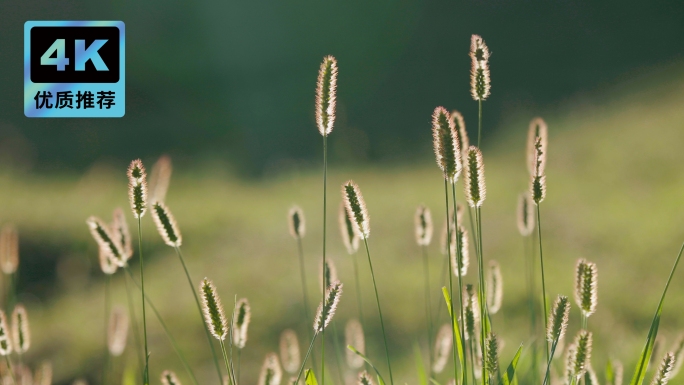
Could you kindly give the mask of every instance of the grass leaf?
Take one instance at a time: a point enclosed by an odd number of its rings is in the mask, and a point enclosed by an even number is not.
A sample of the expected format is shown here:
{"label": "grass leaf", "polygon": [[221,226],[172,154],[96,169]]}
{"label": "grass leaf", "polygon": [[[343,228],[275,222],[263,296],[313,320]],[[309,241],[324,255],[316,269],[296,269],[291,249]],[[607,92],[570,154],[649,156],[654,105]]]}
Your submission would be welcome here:
{"label": "grass leaf", "polygon": [[515,375],[517,366],[522,350],[523,346],[521,344],[514,357],[503,376],[502,381],[502,385],[510,385],[513,383],[517,383],[516,377]]}
{"label": "grass leaf", "polygon": [[[457,346],[457,349],[460,365],[462,369],[463,376],[465,379],[466,374],[464,356],[464,349],[460,332],[459,328],[457,323],[453,323],[454,334],[456,338],[455,342]],[[451,304],[451,299],[447,287],[442,288],[443,293],[447,306],[450,317],[453,317],[452,309]]]}
{"label": "grass leaf", "polygon": [[427,376],[422,356],[420,348],[417,342],[414,345],[414,352],[419,382],[420,385],[429,385]]}
{"label": "grass leaf", "polygon": [[305,381],[306,385],[318,385],[317,379],[316,379],[315,375],[311,369],[306,369],[305,374]]}
{"label": "grass leaf", "polygon": [[378,370],[367,357],[352,346],[348,344],[347,348],[359,356],[367,363],[371,366],[376,373],[378,377],[378,381],[380,385],[384,385],[386,384],[383,378]]}

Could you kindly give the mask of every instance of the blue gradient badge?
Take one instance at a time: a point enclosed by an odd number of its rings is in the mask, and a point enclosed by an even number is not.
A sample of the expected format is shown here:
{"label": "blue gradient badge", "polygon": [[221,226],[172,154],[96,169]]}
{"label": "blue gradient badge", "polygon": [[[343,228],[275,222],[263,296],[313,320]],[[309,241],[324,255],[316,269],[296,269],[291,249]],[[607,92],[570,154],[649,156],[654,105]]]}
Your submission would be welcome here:
{"label": "blue gradient badge", "polygon": [[27,117],[123,117],[125,113],[125,29],[123,21],[27,21],[24,28],[24,112]]}

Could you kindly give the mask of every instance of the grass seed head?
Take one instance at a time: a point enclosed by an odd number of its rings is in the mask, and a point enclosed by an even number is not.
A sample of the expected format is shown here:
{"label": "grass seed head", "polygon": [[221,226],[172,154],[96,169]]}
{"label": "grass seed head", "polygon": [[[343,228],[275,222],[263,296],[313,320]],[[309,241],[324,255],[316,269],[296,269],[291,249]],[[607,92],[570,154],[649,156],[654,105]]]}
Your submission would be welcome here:
{"label": "grass seed head", "polygon": [[319,287],[324,287],[328,288],[332,282],[334,282],[338,280],[337,268],[331,258],[327,258],[325,262],[325,268],[323,271],[323,264],[319,270]]}
{"label": "grass seed head", "polygon": [[[358,351],[363,354],[365,354],[365,341],[363,328],[361,323],[356,319],[351,319],[346,323],[345,330],[345,346],[353,346]],[[364,364],[364,360],[352,351],[346,348],[346,356],[347,364],[350,368],[355,369],[361,368]]]}
{"label": "grass seed head", "polygon": [[465,193],[467,201],[471,207],[480,207],[486,198],[486,190],[483,159],[481,151],[476,146],[472,146],[468,148],[465,170]]}
{"label": "grass seed head", "polygon": [[460,112],[453,110],[450,115],[450,118],[454,125],[457,132],[457,139],[459,147],[461,151],[461,159],[463,159],[466,151],[469,147],[469,139],[466,128],[464,120]]}
{"label": "grass seed head", "polygon": [[668,352],[664,357],[650,385],[666,385],[672,377],[672,372],[675,365],[676,358],[673,352]]}
{"label": "grass seed head", "polygon": [[19,241],[17,229],[13,224],[5,224],[0,231],[0,267],[5,274],[9,275],[15,273],[18,267],[19,261]]}
{"label": "grass seed head", "polygon": [[375,385],[375,384],[372,378],[366,370],[361,371],[358,376],[358,380],[357,384],[360,385]]}
{"label": "grass seed head", "polygon": [[29,324],[26,308],[21,304],[17,304],[14,308],[11,318],[12,322],[12,335],[14,351],[18,354],[23,354],[30,348],[31,340]]}
{"label": "grass seed head", "polygon": [[500,266],[496,261],[492,260],[489,263],[486,287],[486,296],[488,309],[490,314],[496,314],[500,309],[502,305],[503,293],[503,281]]}
{"label": "grass seed head", "polygon": [[545,121],[539,117],[535,117],[530,123],[528,132],[527,147],[527,164],[530,175],[539,175],[544,174],[546,162],[546,155],[548,143],[548,130]]}
{"label": "grass seed head", "polygon": [[598,378],[596,374],[591,365],[589,365],[586,371],[584,376],[584,380],[583,384],[586,385],[599,385]]}
{"label": "grass seed head", "polygon": [[592,333],[585,330],[580,330],[574,341],[575,351],[572,369],[573,373],[578,379],[582,377],[590,364],[592,345]]}
{"label": "grass seed head", "polygon": [[4,311],[0,309],[0,356],[8,356],[12,351],[12,341],[10,335],[10,329],[9,331],[6,315]]}
{"label": "grass seed head", "polygon": [[453,272],[456,277],[459,273],[459,267],[461,276],[467,275],[469,264],[469,243],[467,230],[462,226],[458,225],[458,231],[453,231],[451,237],[451,256]]}
{"label": "grass seed head", "polygon": [[305,219],[302,209],[298,206],[294,205],[289,211],[288,216],[288,222],[290,234],[294,239],[299,239],[304,237],[306,232]]}
{"label": "grass seed head", "polygon": [[546,339],[550,342],[562,339],[566,332],[569,320],[570,304],[567,296],[559,295],[554,303],[553,308],[549,316],[548,326]]}
{"label": "grass seed head", "polygon": [[431,213],[428,207],[422,204],[417,208],[414,218],[415,235],[417,244],[420,246],[428,246],[431,242],[432,237],[433,233],[433,225]]}
{"label": "grass seed head", "polygon": [[329,135],[332,131],[335,119],[336,99],[336,91],[338,71],[337,62],[333,56],[326,56],[320,66],[317,84],[316,97],[316,120],[319,131],[323,136]]}
{"label": "grass seed head", "polygon": [[247,340],[249,324],[251,320],[251,308],[247,299],[243,298],[237,301],[233,323],[233,337],[234,343],[238,349],[244,349]]}
{"label": "grass seed head", "polygon": [[86,221],[92,235],[99,247],[101,252],[108,258],[118,266],[123,267],[126,261],[120,244],[117,240],[116,242],[117,237],[112,232],[109,227],[103,221],[96,217],[90,216]]}
{"label": "grass seed head", "polygon": [[211,280],[204,278],[200,285],[200,290],[205,320],[210,331],[213,336],[221,341],[225,339],[227,334],[228,328],[227,322],[223,307],[217,292],[216,288]]}
{"label": "grass seed head", "polygon": [[152,207],[152,216],[158,231],[164,241],[168,246],[175,247],[179,247],[182,243],[182,237],[176,221],[174,217],[166,205],[160,202],[155,202]]}
{"label": "grass seed head", "polygon": [[362,239],[367,239],[370,234],[370,228],[369,217],[365,202],[358,186],[354,182],[350,180],[343,185],[342,192],[346,209],[350,219],[353,219],[354,229],[357,235]]}
{"label": "grass seed head", "polygon": [[117,270],[119,266],[113,258],[111,258],[109,252],[108,254],[104,248],[98,247],[98,258],[101,270],[108,275],[114,274]]}
{"label": "grass seed head", "polygon": [[335,281],[327,288],[325,295],[325,300],[318,307],[314,323],[314,330],[316,333],[321,332],[328,326],[334,315],[340,300],[343,286],[340,281]]}
{"label": "grass seed head", "polygon": [[176,375],[173,371],[167,370],[166,370],[162,372],[161,377],[161,381],[163,385],[181,385],[181,384]]}
{"label": "grass seed head", "polygon": [[681,369],[682,365],[684,361],[684,333],[679,335],[674,344],[671,350],[675,356],[675,364],[671,372],[671,378],[677,375]]}
{"label": "grass seed head", "polygon": [[464,296],[465,333],[465,339],[475,341],[477,336],[476,329],[477,324],[479,321],[479,303],[472,284],[467,284],[465,289]]}
{"label": "grass seed head", "polygon": [[535,222],[534,204],[528,191],[519,195],[517,211],[517,226],[519,231],[522,236],[529,236],[532,232],[534,230],[536,221]]}
{"label": "grass seed head", "polygon": [[153,202],[164,202],[168,189],[172,172],[172,167],[171,158],[167,155],[162,155],[153,166],[151,172],[149,185],[150,199]]}
{"label": "grass seed head", "polygon": [[108,330],[108,348],[111,355],[116,357],[121,355],[125,349],[126,345],[129,325],[129,319],[125,310],[122,306],[118,305],[113,307],[110,316]]}
{"label": "grass seed head", "polygon": [[573,343],[568,346],[566,350],[565,363],[565,383],[570,384],[574,378],[575,374],[574,370],[577,353],[577,346]]}
{"label": "grass seed head", "polygon": [[358,251],[359,243],[360,238],[358,236],[355,230],[355,226],[346,209],[344,201],[340,203],[340,207],[338,215],[340,230],[343,242],[347,251],[350,255],[355,253]]}
{"label": "grass seed head", "polygon": [[275,353],[268,353],[261,368],[261,369],[258,381],[258,385],[279,385],[281,381],[282,376],[282,372],[278,357]]}
{"label": "grass seed head", "polygon": [[37,369],[34,376],[34,380],[33,385],[52,385],[53,372],[52,365],[49,361],[43,361]]}
{"label": "grass seed head", "polygon": [[443,107],[438,107],[433,111],[432,122],[433,144],[437,163],[443,173],[445,178],[451,183],[455,182],[460,174],[462,168],[461,155],[461,150],[459,146],[458,133],[457,129],[447,110]]}
{"label": "grass seed head", "polygon": [[119,243],[120,248],[124,261],[126,261],[131,258],[133,254],[132,241],[130,234],[129,227],[122,209],[117,207],[113,212],[113,221],[110,228],[115,241]]}
{"label": "grass seed head", "polygon": [[531,177],[531,183],[530,192],[533,200],[537,205],[541,203],[545,198],[546,194],[546,184],[545,175],[540,175]]}
{"label": "grass seed head", "polygon": [[300,348],[297,335],[295,331],[291,329],[286,329],[281,333],[279,346],[280,350],[280,360],[285,371],[292,374],[297,372],[301,364],[301,359]]}
{"label": "grass seed head", "polygon": [[129,199],[134,217],[139,219],[143,217],[147,209],[148,193],[145,169],[140,159],[136,159],[131,162],[127,173],[129,181]]}
{"label": "grass seed head", "polygon": [[492,373],[496,373],[498,369],[499,362],[498,357],[499,345],[497,337],[495,333],[490,332],[487,336],[485,341],[486,347],[486,354],[485,365],[488,372]]}
{"label": "grass seed head", "polygon": [[612,368],[613,374],[613,378],[612,383],[607,384],[609,385],[622,385],[623,383],[624,369],[623,365],[620,360],[615,359],[611,359],[610,362]]}
{"label": "grass seed head", "polygon": [[575,287],[575,300],[577,304],[586,317],[588,317],[596,311],[597,301],[597,268],[595,263],[580,259],[577,264],[576,268]]}
{"label": "grass seed head", "polygon": [[485,101],[490,95],[491,84],[489,66],[488,62],[490,55],[488,48],[483,39],[478,35],[471,35],[471,42],[470,54],[471,60],[471,95],[475,101]]}
{"label": "grass seed head", "polygon": [[452,348],[453,340],[452,335],[451,324],[445,324],[440,327],[436,337],[434,349],[434,356],[433,371],[436,373],[441,373],[444,369],[449,360]]}

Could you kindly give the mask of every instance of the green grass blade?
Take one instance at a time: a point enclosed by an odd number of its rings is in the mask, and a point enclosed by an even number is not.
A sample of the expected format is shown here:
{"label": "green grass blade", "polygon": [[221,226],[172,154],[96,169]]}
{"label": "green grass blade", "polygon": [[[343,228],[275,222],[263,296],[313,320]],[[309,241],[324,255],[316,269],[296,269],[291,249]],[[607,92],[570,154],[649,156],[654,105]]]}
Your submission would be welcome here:
{"label": "green grass blade", "polygon": [[[457,350],[461,369],[465,374],[465,370],[464,351],[462,341],[459,328],[457,323],[453,324],[454,333],[456,340],[455,342],[457,346]],[[442,290],[447,306],[450,318],[454,316],[453,315],[451,305],[451,299],[447,288],[443,286]]]}
{"label": "green grass blade", "polygon": [[378,381],[380,385],[385,385],[386,383],[378,370],[368,358],[363,354],[350,345],[348,345],[347,348],[359,356],[367,363],[371,366],[371,367],[376,373],[378,377]]}
{"label": "green grass blade", "polygon": [[502,381],[502,385],[510,385],[518,382],[515,375],[519,359],[522,352],[523,346],[521,344],[514,357],[503,376]]}
{"label": "green grass blade", "polygon": [[317,379],[316,379],[315,375],[311,369],[306,369],[305,374],[305,381],[306,385],[318,385]]}
{"label": "green grass blade", "polygon": [[428,379],[424,364],[424,363],[419,345],[417,342],[414,346],[414,353],[416,362],[416,366],[418,374],[419,384],[422,385],[428,385]]}
{"label": "green grass blade", "polygon": [[605,374],[606,382],[610,384],[614,384],[615,376],[615,371],[613,367],[613,360],[609,359],[606,365]]}
{"label": "green grass blade", "polygon": [[430,382],[431,384],[436,385],[442,385],[439,382],[432,378],[431,377]]}

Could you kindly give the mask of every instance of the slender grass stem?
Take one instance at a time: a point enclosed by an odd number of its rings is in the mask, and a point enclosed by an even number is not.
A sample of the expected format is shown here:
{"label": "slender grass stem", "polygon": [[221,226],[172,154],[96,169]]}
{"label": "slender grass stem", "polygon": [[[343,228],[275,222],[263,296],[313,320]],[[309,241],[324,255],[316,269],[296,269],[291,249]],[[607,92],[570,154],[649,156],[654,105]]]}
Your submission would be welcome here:
{"label": "slender grass stem", "polygon": [[[171,334],[167,326],[163,320],[159,312],[154,305],[148,296],[144,294],[143,300],[147,302],[163,329],[173,348],[194,384],[198,385],[195,375],[181,351],[175,339]],[[124,268],[127,274],[130,278],[133,283],[141,290],[141,285],[136,282],[130,269],[127,264]]]}
{"label": "slender grass stem", "polygon": [[533,358],[531,367],[532,373],[532,379],[533,383],[540,383],[538,363],[538,345],[536,339],[537,330],[536,307],[535,295],[536,291],[536,278],[534,266],[534,240],[532,236],[523,237],[524,250],[525,249],[524,255],[528,296],[528,301],[530,316],[530,341]]}
{"label": "slender grass stem", "polygon": [[[454,310],[453,297],[453,289],[452,276],[453,269],[451,257],[451,219],[449,213],[449,197],[448,182],[445,177],[444,183],[445,201],[445,206],[447,222],[447,243],[446,247],[447,251],[449,286],[450,306],[452,310],[450,316],[452,336],[452,355],[454,370],[454,378],[458,378],[457,373],[458,366],[457,361],[456,330],[457,325],[456,320],[456,315]],[[457,216],[456,211],[453,216]]]}
{"label": "slender grass stem", "polygon": [[379,315],[383,337],[387,363],[390,376],[390,385],[393,385],[393,377],[390,360],[385,328],[381,307],[378,292],[374,273],[372,264],[371,257],[369,250],[367,238],[364,238],[364,243],[367,254],[373,284]]}
{"label": "slender grass stem", "polygon": [[142,371],[143,367],[142,346],[140,336],[137,319],[133,302],[132,294],[128,285],[128,277],[124,273],[124,282],[125,288],[127,295],[127,301],[129,309],[130,316],[130,320],[132,327],[133,331],[133,335],[136,347],[136,353],[138,360],[139,369]]}
{"label": "slender grass stem", "polygon": [[231,380],[230,382],[234,384],[232,385],[237,385],[235,383],[230,375],[231,372],[230,365],[224,342],[222,341],[224,340],[219,339],[219,341],[224,360],[225,366]]}
{"label": "slender grass stem", "polygon": [[588,318],[585,314],[584,311],[581,311],[581,327],[583,330],[587,330],[588,324]]}
{"label": "slender grass stem", "polygon": [[[456,249],[457,253],[456,257],[457,261],[458,278],[459,294],[459,315],[461,320],[460,327],[461,342],[462,350],[465,351],[464,335],[465,329],[464,330],[465,316],[463,302],[462,264],[463,262],[461,251],[460,238],[458,235],[459,222],[458,224],[457,205],[455,183],[452,183],[452,194],[453,204],[454,222],[456,238]],[[462,372],[462,384],[467,385],[466,364],[467,366],[465,354],[464,357],[464,366],[461,368]],[[451,278],[451,270],[449,274]]]}
{"label": "slender grass stem", "polygon": [[484,267],[482,247],[481,208],[477,206],[476,211],[476,222],[478,233],[477,237],[479,246],[478,251],[479,292],[480,308],[480,342],[483,361],[482,364],[482,379],[485,384],[488,382],[488,375],[486,366],[484,362],[485,357],[487,357],[487,347],[485,343],[486,335],[487,331],[485,326],[486,326],[488,319],[486,297],[484,282]]}
{"label": "slender grass stem", "polygon": [[318,334],[319,333],[315,332],[313,337],[306,354],[303,361],[302,360],[302,365],[296,379],[293,383],[295,385],[299,384],[299,381],[304,370],[306,363],[314,345],[316,338]]}
{"label": "slender grass stem", "polygon": [[478,100],[478,146],[476,147],[480,148],[481,146],[481,137],[482,117],[482,99]]}
{"label": "slender grass stem", "polygon": [[555,351],[557,347],[558,341],[558,339],[555,339],[552,344],[552,346],[550,356],[548,360],[544,379],[543,385],[547,385],[549,381],[550,369]]}
{"label": "slender grass stem", "polygon": [[[301,237],[297,236],[298,252],[299,256],[300,268],[300,276],[302,284],[303,302],[303,306],[304,308],[303,313],[305,320],[304,324],[307,324],[312,321],[309,314],[309,310],[310,308],[307,289],[305,267],[304,254],[302,241]],[[310,328],[305,328],[310,339],[312,337]],[[316,367],[315,357],[313,355],[312,358],[313,366]]]}
{"label": "slender grass stem", "polygon": [[174,247],[174,248],[181,263],[183,268],[189,285],[193,294],[201,321],[210,347],[219,379],[219,383],[223,382],[222,381],[222,377],[217,355],[215,349],[208,327],[204,321],[204,318],[201,305],[196,291],[195,286],[185,263],[183,255],[179,247]]}
{"label": "slender grass stem", "polygon": [[102,383],[106,384],[108,379],[107,375],[109,374],[110,354],[108,346],[108,328],[110,315],[111,301],[110,297],[111,287],[111,275],[107,274],[105,283],[104,298],[104,327],[103,331],[104,337],[104,341],[105,357]]}
{"label": "slender grass stem", "polygon": [[17,383],[13,368],[12,367],[9,355],[6,355],[5,357],[8,370],[10,373],[13,385],[17,385]]}
{"label": "slender grass stem", "polygon": [[[541,227],[540,205],[538,204],[536,205],[537,219],[537,225],[539,246],[540,256],[541,278],[542,286],[542,298],[544,315],[545,329],[546,331],[548,328],[548,318],[547,299],[545,281],[544,265],[543,256],[542,242]],[[549,350],[548,343],[544,343],[546,350],[546,359],[549,360]]]}
{"label": "slender grass stem", "polygon": [[424,244],[421,248],[423,259],[424,270],[425,286],[426,322],[427,324],[427,337],[428,359],[428,378],[432,378],[432,363],[433,359],[432,354],[431,344],[433,340],[433,330],[432,309],[430,297],[430,285],[429,262],[427,248]]}
{"label": "slender grass stem", "polygon": [[241,377],[241,375],[240,377],[241,369],[241,350],[243,349],[238,349],[237,354],[237,373],[236,378],[239,383]]}
{"label": "slender grass stem", "polygon": [[140,273],[141,285],[142,305],[143,329],[144,340],[145,362],[145,366],[143,372],[143,385],[149,385],[149,355],[147,335],[146,320],[145,294],[144,283],[144,262],[142,250],[142,240],[141,219],[142,218],[138,217],[138,234],[140,262]]}
{"label": "slender grass stem", "polygon": [[469,206],[467,206],[469,219],[470,226],[471,230],[471,234],[476,251],[476,253],[479,253],[479,245],[477,237],[477,233],[475,227],[472,214],[472,208]]}
{"label": "slender grass stem", "polygon": [[[327,222],[327,135],[323,135],[324,164],[323,183],[323,234],[322,271],[325,272],[326,266],[326,244]],[[325,385],[325,327],[321,332],[322,336],[321,341],[321,385]],[[322,303],[325,304],[326,283],[324,278],[322,281]]]}
{"label": "slender grass stem", "polygon": [[234,385],[238,385],[238,381],[235,376],[235,369],[233,363],[233,355],[234,337],[233,332],[234,330],[235,314],[237,302],[237,293],[234,297],[234,303],[233,310],[231,313],[231,317],[229,337],[229,356],[230,368],[227,375],[231,378]]}

